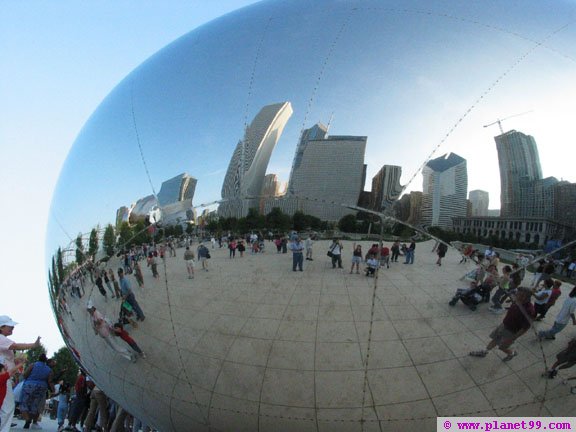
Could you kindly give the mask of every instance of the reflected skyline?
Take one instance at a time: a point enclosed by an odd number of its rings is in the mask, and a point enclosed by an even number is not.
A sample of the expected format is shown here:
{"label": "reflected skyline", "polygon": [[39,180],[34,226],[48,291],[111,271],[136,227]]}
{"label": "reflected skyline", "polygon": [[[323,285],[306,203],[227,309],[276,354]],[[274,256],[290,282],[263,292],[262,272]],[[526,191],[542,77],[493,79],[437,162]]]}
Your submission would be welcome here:
{"label": "reflected skyline", "polygon": [[[271,157],[268,171],[286,182],[301,130],[318,121],[328,122],[332,117],[331,133],[370,136],[366,151],[369,179],[385,164],[403,166],[402,185],[415,176],[407,191],[418,189],[418,172],[431,150],[441,143],[441,153],[452,151],[467,159],[495,161],[491,130],[481,128],[491,119],[524,110],[528,104],[535,112],[503,122],[504,129],[524,121],[532,125],[521,129],[534,136],[548,149],[554,148],[550,132],[561,133],[570,123],[560,124],[569,112],[559,115],[551,111],[563,106],[574,109],[566,88],[557,88],[574,69],[571,41],[575,29],[568,27],[552,35],[542,47],[536,44],[561,27],[573,12],[568,3],[558,3],[567,13],[550,16],[535,2],[512,14],[496,2],[493,9],[477,10],[469,5],[451,5],[450,14],[431,5],[428,15],[411,3],[402,9],[382,8],[378,2],[363,3],[361,7],[339,4],[327,12],[322,2],[299,11],[299,1],[271,10],[265,3],[246,19],[244,9],[184,36],[148,60],[113,91],[85,125],[65,165],[53,205],[53,213],[73,237],[79,228],[60,211],[59,199],[69,200],[78,195],[75,184],[94,184],[94,194],[103,198],[116,211],[129,196],[145,196],[151,193],[150,183],[157,184],[175,173],[186,171],[206,183],[195,192],[199,202],[217,201],[222,175],[209,175],[226,169],[232,149],[256,110],[271,100],[290,100],[295,111]],[[488,190],[493,202],[498,202],[499,182],[489,188],[480,163],[469,171],[470,189]],[[100,187],[95,178],[113,178],[118,169],[131,174],[117,188]],[[87,209],[80,219],[98,222],[103,217],[102,202],[95,208]],[[297,62],[292,61],[290,42],[306,41]],[[95,166],[100,176],[74,172],[71,166]],[[315,16],[331,17],[321,30],[308,20]],[[546,133],[538,131],[543,120],[556,122]],[[543,151],[542,166],[557,166],[563,162],[549,163]],[[399,30],[405,26],[418,28],[418,32]],[[116,146],[110,153],[101,151],[109,144]],[[511,61],[510,53],[517,54],[518,65]],[[132,192],[121,196],[124,186]],[[292,28],[298,28],[299,36],[295,38]],[[170,152],[162,151],[169,142]],[[224,28],[237,26],[235,32]]]}

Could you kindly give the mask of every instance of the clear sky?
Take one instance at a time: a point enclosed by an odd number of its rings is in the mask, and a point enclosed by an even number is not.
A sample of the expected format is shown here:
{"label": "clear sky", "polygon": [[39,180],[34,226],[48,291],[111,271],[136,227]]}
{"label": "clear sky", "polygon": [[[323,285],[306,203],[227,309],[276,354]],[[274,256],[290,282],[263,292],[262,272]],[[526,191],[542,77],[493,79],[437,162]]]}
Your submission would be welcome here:
{"label": "clear sky", "polygon": [[[363,36],[366,43],[360,50],[353,35],[363,30],[363,20],[371,20],[370,11],[359,11],[349,27],[349,34],[339,40],[326,75],[335,83],[349,85],[357,100],[382,107],[383,111],[365,110],[363,118],[353,117],[347,110],[350,101],[324,84],[316,95],[313,114],[305,120],[305,98],[310,96],[311,90],[292,101],[295,111],[268,167],[286,181],[299,129],[318,121],[327,122],[333,109],[335,113],[331,134],[362,135],[371,129],[367,144],[368,180],[385,163],[404,166],[404,184],[427,155],[456,126],[436,156],[452,150],[468,160],[469,188],[490,191],[491,208],[499,208],[499,177],[493,136],[499,133],[497,126],[482,128],[486,124],[527,110],[533,112],[503,121],[504,130],[516,129],[536,137],[544,175],[575,181],[572,158],[565,157],[574,142],[573,122],[576,117],[576,50],[574,1],[556,0],[551,3],[563,7],[563,14],[552,13],[548,3],[525,2],[508,16],[497,14],[504,1],[464,2],[405,0],[402,5],[411,10],[407,17],[414,26],[406,28],[400,8],[389,14],[386,28],[374,38]],[[0,1],[0,166],[1,228],[4,247],[0,249],[3,303],[1,311],[21,323],[13,335],[17,341],[28,342],[41,335],[50,352],[62,346],[49,307],[46,282],[44,237],[53,190],[66,155],[85,122],[111,90],[136,67],[166,45],[209,20],[255,1],[221,0],[90,2]],[[252,89],[262,100],[275,93],[273,102],[285,101],[271,76],[283,77],[275,82],[297,86],[318,76],[299,76],[302,67],[296,61],[275,70],[274,54],[256,64],[257,79]],[[299,40],[297,15],[283,20],[290,25],[272,32],[261,48],[273,52],[277,36],[318,50],[311,59],[320,64],[328,57],[331,39]],[[163,164],[150,165],[157,189],[162,181],[183,171],[176,160],[165,161],[166,172],[153,172]],[[343,71],[348,56],[354,55],[362,80],[348,83]],[[444,34],[458,26],[466,30],[466,36],[449,47],[441,46]],[[213,172],[223,176],[229,157],[223,154],[218,164],[202,163],[206,179]],[[230,148],[241,137],[242,119],[226,129],[226,143]],[[123,199],[122,205],[151,192],[143,182],[144,188]],[[250,57],[237,74],[250,72],[254,62]],[[322,22],[318,29],[341,22],[325,14],[332,22]],[[417,176],[410,189],[421,189],[421,176]],[[455,7],[447,16],[441,6],[449,3]],[[379,49],[389,49],[386,56],[373,56]],[[419,12],[429,7],[436,8],[431,15]],[[89,170],[105,170],[101,161]],[[147,121],[140,121],[143,134],[147,132]],[[259,106],[253,102],[248,121]],[[212,193],[202,199],[219,198]],[[466,52],[466,56],[456,56],[451,53]]]}
{"label": "clear sky", "polygon": [[0,249],[0,292],[2,296],[0,315],[7,314],[19,323],[12,338],[19,342],[32,342],[39,334],[50,354],[63,345],[49,305],[45,267],[44,239],[52,194],[62,165],[73,142],[85,122],[105,96],[131,71],[150,56],[170,42],[202,24],[226,13],[255,2],[251,0],[213,0],[89,2],[63,0],[57,2],[0,0],[0,138],[0,228],[3,245]]}

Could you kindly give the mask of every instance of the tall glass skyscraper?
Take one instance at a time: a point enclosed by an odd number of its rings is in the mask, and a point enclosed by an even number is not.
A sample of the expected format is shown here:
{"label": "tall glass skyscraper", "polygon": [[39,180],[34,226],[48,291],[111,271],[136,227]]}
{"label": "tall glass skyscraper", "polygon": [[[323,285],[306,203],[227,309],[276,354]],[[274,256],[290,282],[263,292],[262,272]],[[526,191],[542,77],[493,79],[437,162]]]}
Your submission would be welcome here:
{"label": "tall glass skyscraper", "polygon": [[495,137],[496,146],[498,154],[501,184],[501,217],[533,217],[535,181],[543,179],[536,142],[533,137],[514,130],[512,130],[501,135]]}

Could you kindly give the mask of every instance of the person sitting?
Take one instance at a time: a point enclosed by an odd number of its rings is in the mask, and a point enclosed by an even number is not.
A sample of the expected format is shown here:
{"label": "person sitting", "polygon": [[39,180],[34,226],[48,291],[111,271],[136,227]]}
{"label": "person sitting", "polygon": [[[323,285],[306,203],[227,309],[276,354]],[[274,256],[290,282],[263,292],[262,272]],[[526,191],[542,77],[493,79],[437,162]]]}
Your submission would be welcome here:
{"label": "person sitting", "polygon": [[379,266],[379,262],[374,255],[370,255],[368,259],[366,261],[366,265],[365,272],[366,276],[374,276]]}

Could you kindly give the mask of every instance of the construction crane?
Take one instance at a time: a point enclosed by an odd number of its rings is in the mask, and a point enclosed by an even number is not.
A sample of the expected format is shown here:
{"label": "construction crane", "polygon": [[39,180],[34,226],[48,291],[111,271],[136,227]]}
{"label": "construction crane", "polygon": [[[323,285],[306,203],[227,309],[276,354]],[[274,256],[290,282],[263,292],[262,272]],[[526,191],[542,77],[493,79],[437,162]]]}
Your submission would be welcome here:
{"label": "construction crane", "polygon": [[516,114],[506,117],[502,119],[497,119],[496,121],[489,124],[482,126],[485,128],[491,126],[495,124],[498,124],[501,134],[504,134],[504,131],[502,127],[501,122],[508,119],[526,114],[531,112],[534,110],[530,110],[528,111]]}

